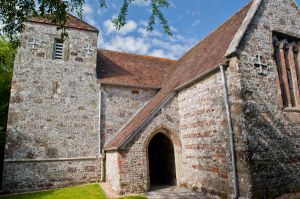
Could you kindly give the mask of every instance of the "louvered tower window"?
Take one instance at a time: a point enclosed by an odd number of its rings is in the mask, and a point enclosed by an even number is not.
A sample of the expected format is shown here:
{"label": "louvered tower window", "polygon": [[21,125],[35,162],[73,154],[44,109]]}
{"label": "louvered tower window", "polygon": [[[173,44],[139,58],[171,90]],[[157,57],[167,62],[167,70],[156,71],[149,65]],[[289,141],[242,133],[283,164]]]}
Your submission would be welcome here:
{"label": "louvered tower window", "polygon": [[62,60],[63,58],[63,51],[64,47],[63,45],[63,41],[59,39],[55,39],[54,48],[53,59],[57,59]]}

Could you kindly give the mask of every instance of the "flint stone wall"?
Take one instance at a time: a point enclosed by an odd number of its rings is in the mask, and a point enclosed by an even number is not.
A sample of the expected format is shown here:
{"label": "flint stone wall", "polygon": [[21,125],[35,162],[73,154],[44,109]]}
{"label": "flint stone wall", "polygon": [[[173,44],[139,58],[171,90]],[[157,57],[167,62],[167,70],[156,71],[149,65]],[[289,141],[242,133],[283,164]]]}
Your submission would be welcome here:
{"label": "flint stone wall", "polygon": [[[124,150],[109,152],[109,162],[114,157],[113,163],[106,163],[106,179],[113,189],[122,194],[133,193],[141,193],[149,190],[150,186],[150,182],[147,152],[148,144],[153,136],[160,131],[166,133],[174,145],[176,168],[177,185],[185,187],[189,189],[218,197],[231,197],[232,191],[232,175],[229,148],[229,135],[224,101],[223,88],[223,83],[220,71],[216,72],[195,83],[195,84],[181,91],[170,100],[159,112],[131,141]],[[241,190],[242,195],[246,197],[250,194],[250,186],[249,167],[245,158],[246,150],[244,135],[238,134],[235,140],[239,140],[236,144],[238,152]],[[234,60],[226,73],[230,87],[229,93],[231,102],[240,102],[240,77],[235,69]],[[115,184],[114,179],[110,176],[120,176],[119,184]],[[233,109],[234,113],[239,113],[239,105],[233,105]],[[117,166],[113,165],[115,162]]]}
{"label": "flint stone wall", "polygon": [[[225,106],[224,95],[224,86],[220,70],[216,70],[214,73],[206,77],[189,87],[185,89],[178,94],[180,129],[182,146],[183,160],[184,186],[192,190],[222,198],[232,197],[232,170],[229,137],[228,123]],[[249,173],[243,157],[244,145],[242,135],[236,135],[236,149],[238,152],[238,161],[240,185],[241,189],[241,196],[246,197],[249,195]],[[231,63],[229,67],[226,71],[227,82],[229,86],[229,93],[231,104],[241,100],[235,93],[239,90],[239,77],[234,69],[234,67]]]}
{"label": "flint stone wall", "polygon": [[101,85],[102,98],[101,113],[101,125],[102,145],[105,145],[133,116],[135,114],[157,93],[157,89],[147,89],[128,87],[111,86],[107,85]]}
{"label": "flint stone wall", "polygon": [[[54,40],[61,37],[55,26],[33,23],[26,23],[26,28],[21,37],[21,46],[18,50],[15,62],[9,110],[7,138],[6,144],[3,183],[2,188],[7,192],[27,191],[64,186],[86,182],[95,181],[99,178],[100,172],[99,150],[98,109],[98,94],[99,88],[96,77],[96,53],[97,33],[72,29],[68,30],[69,36],[64,43],[64,60],[52,60]],[[89,157],[89,161],[76,160],[60,161],[58,159],[78,158]],[[90,55],[85,52],[84,47],[89,44],[92,46],[93,51]],[[51,158],[52,162],[35,162],[32,160],[46,160]],[[37,45],[31,46],[33,39],[37,40]]]}
{"label": "flint stone wall", "polygon": [[113,187],[121,194],[136,193],[142,193],[149,190],[150,186],[150,180],[148,168],[148,158],[147,151],[148,145],[150,138],[161,131],[165,131],[173,142],[172,136],[180,137],[178,129],[179,122],[178,113],[178,108],[177,99],[175,96],[168,104],[142,129],[132,140],[125,148],[125,149],[118,152],[110,152],[115,154],[114,156],[118,158],[115,162],[117,162],[118,166],[116,172],[116,166],[110,167],[106,167],[107,171],[106,170],[107,175],[112,175],[107,173],[112,173],[119,172],[113,175],[120,175],[119,188],[114,184],[114,179],[107,179],[107,182]]}
{"label": "flint stone wall", "polygon": [[[300,106],[292,110],[282,109],[276,98],[280,97],[277,91],[275,75],[277,69],[273,57],[274,51],[272,41],[272,31],[276,31],[300,38],[300,11],[294,0],[263,0],[262,4],[242,41],[242,44],[239,49],[239,67],[242,78],[241,78],[243,105],[242,107],[243,113],[242,117],[245,122],[240,131],[247,135],[247,140],[249,151],[249,160],[251,167],[253,198],[264,198],[271,197],[282,194],[286,192],[299,191],[300,185]],[[258,75],[259,69],[253,66],[255,55],[262,55],[262,63],[269,64],[269,69],[265,71],[267,75]]]}
{"label": "flint stone wall", "polygon": [[6,178],[4,190],[12,193],[19,192],[26,192],[36,190],[44,190],[53,188],[57,188],[74,185],[83,184],[89,182],[95,182],[99,180],[100,169],[99,164],[100,160],[97,161],[93,160],[78,160],[74,161],[60,161],[42,162],[38,162],[6,163],[7,169],[6,167],[5,174]]}

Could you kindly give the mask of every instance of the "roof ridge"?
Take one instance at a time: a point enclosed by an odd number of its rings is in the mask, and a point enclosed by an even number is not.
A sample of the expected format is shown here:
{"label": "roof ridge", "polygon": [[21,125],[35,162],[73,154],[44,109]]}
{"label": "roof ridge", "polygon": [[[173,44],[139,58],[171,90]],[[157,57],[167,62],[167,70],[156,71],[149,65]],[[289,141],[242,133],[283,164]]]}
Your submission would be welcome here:
{"label": "roof ridge", "polygon": [[253,1],[256,1],[254,0],[249,0],[251,1],[234,14],[229,17],[228,20],[227,20],[220,25],[218,26],[211,32],[207,35],[201,40],[196,44],[188,51],[177,61],[180,62],[180,60],[184,58],[186,55],[200,44],[204,42],[206,40],[218,30],[229,22],[231,18],[232,18],[243,11],[247,6],[249,6],[250,3],[251,5]]}
{"label": "roof ridge", "polygon": [[238,48],[239,44],[248,28],[260,5],[262,1],[263,0],[251,0],[250,4],[251,3],[252,4],[248,12],[241,25],[239,29],[233,38],[224,56],[227,57],[231,55],[236,52],[237,48]]}
{"label": "roof ridge", "polygon": [[[65,26],[67,28],[83,30],[89,31],[96,32],[98,33],[99,31],[97,28],[84,21],[73,15],[69,13],[67,13],[67,20]],[[39,15],[30,17],[27,21],[33,23],[43,24],[55,26],[59,26],[53,22],[50,14],[45,14],[47,15],[41,16]],[[78,24],[74,23],[74,21],[76,22],[77,20]]]}
{"label": "roof ridge", "polygon": [[[211,37],[211,35],[215,34],[216,32],[217,31],[224,26],[234,17],[239,14],[251,4],[257,0],[250,0],[249,3],[248,3],[238,11],[232,15],[220,25],[215,28],[212,32],[207,35],[201,40],[197,43],[181,57],[178,59],[177,63],[179,63],[192,51],[201,44]],[[165,79],[162,85],[162,87],[163,87],[168,78],[169,74],[170,74],[174,71],[170,69],[169,73]]]}
{"label": "roof ridge", "polygon": [[83,23],[99,31],[98,28],[97,28],[94,26],[90,24],[79,18],[72,14],[68,13],[68,15],[76,19],[77,20],[78,20]]}
{"label": "roof ridge", "polygon": [[100,51],[104,51],[116,53],[121,54],[125,54],[130,55],[137,56],[150,59],[156,59],[166,61],[175,62],[173,63],[177,62],[177,60],[166,58],[153,56],[147,55],[138,54],[134,53],[126,52],[111,50],[99,48],[96,50]]}

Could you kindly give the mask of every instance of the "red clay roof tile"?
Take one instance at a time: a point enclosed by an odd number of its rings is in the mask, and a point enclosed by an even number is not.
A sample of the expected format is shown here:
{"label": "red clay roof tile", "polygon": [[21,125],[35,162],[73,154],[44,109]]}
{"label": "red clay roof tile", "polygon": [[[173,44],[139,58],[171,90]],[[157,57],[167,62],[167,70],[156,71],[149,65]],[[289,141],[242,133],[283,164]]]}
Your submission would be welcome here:
{"label": "red clay roof tile", "polygon": [[181,58],[178,62],[174,63],[161,89],[147,105],[143,107],[140,111],[109,143],[105,145],[105,149],[119,148],[139,126],[143,124],[168,97],[175,92],[176,87],[180,86],[192,79],[208,71],[217,65],[223,63],[225,60],[225,53],[247,14],[253,2],[251,2],[211,34],[195,46]]}
{"label": "red clay roof tile", "polygon": [[161,88],[164,80],[169,71],[170,65],[176,61],[168,59],[149,56],[140,55],[128,53],[120,52],[98,49],[97,70],[97,75],[100,79],[100,83],[105,84],[112,84],[130,86],[142,87],[157,88]]}
{"label": "red clay roof tile", "polygon": [[[65,27],[78,29],[82,30],[86,30],[91,31],[98,32],[100,31],[96,28],[78,18],[70,14],[68,14],[68,19]],[[52,21],[51,18],[39,17],[33,17],[28,20],[30,22],[40,23],[44,24],[55,25]]]}

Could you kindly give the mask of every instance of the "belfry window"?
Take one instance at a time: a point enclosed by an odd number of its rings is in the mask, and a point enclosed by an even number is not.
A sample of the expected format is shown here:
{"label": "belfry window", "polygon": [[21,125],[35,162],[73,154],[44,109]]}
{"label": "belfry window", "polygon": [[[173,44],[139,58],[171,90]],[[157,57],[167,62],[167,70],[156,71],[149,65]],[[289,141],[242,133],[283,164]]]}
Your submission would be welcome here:
{"label": "belfry window", "polygon": [[288,36],[280,33],[277,33],[273,35],[274,54],[274,58],[276,63],[277,73],[276,77],[277,79],[278,85],[281,95],[281,102],[284,108],[291,107],[300,107],[300,64],[299,66],[300,60],[299,52],[300,44],[300,39]]}
{"label": "belfry window", "polygon": [[53,59],[57,59],[61,60],[63,59],[63,55],[64,47],[63,40],[57,39],[55,39],[54,44]]}

